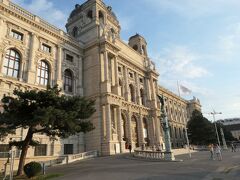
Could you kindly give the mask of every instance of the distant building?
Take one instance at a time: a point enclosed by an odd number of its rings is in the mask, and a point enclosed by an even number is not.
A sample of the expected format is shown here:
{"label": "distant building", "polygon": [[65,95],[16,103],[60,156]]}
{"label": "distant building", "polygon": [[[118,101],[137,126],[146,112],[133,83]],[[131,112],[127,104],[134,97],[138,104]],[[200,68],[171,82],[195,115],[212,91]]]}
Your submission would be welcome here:
{"label": "distant building", "polygon": [[239,141],[240,139],[240,118],[228,118],[230,119],[219,120],[218,122],[222,123],[229,131],[231,131],[232,134],[234,138],[238,139]]}
{"label": "distant building", "polygon": [[168,117],[169,123],[171,140],[173,149],[174,148],[178,148],[183,146],[186,142],[185,128],[187,123],[190,119],[192,112],[195,110],[201,111],[201,106],[200,101],[196,98],[194,96],[192,100],[186,100],[180,97],[174,93],[165,88],[161,86],[159,86],[158,93],[159,95],[164,97],[165,103],[166,112]]}

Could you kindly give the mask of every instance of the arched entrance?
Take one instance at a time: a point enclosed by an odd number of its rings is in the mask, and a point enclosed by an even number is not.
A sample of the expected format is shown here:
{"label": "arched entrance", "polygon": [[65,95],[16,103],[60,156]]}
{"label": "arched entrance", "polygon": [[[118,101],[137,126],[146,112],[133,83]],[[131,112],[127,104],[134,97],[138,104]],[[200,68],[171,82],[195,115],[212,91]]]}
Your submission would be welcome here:
{"label": "arched entrance", "polygon": [[133,146],[138,147],[139,147],[138,131],[138,127],[137,120],[135,116],[132,116],[131,121],[131,128],[132,140]]}
{"label": "arched entrance", "polygon": [[124,114],[121,114],[121,125],[122,139],[123,141],[127,141],[126,127],[126,119]]}
{"label": "arched entrance", "polygon": [[146,118],[143,118],[143,133],[144,143],[147,145],[145,146],[149,146],[149,139],[148,126]]}

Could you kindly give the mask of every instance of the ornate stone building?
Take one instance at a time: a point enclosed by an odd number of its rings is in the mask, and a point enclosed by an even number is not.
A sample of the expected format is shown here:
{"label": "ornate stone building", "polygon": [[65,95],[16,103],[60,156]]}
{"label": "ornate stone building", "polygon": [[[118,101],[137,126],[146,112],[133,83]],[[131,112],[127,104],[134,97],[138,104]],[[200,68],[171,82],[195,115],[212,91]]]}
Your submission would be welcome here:
{"label": "ornate stone building", "polygon": [[159,95],[163,96],[165,101],[165,109],[168,117],[169,123],[171,140],[173,149],[174,148],[178,148],[183,147],[186,142],[186,125],[189,120],[191,117],[191,115],[194,110],[198,110],[201,111],[201,107],[200,102],[198,99],[194,98],[193,99],[188,101],[180,97],[172,92],[161,86],[159,86],[159,92],[158,90]]}
{"label": "ornate stone building", "polygon": [[[118,20],[111,7],[105,5],[102,0],[89,0],[81,5],[76,5],[70,16],[66,25],[67,33],[59,29],[8,0],[0,0],[0,98],[5,94],[11,94],[15,88],[24,90],[33,89],[40,90],[46,88],[47,83],[60,85],[66,95],[79,95],[96,99],[96,113],[90,118],[96,129],[85,135],[81,134],[64,140],[52,141],[47,137],[42,135],[36,135],[35,139],[40,141],[41,145],[29,151],[28,156],[48,156],[77,153],[90,150],[97,150],[103,155],[107,155],[125,152],[126,143],[131,143],[134,148],[143,144],[152,145],[163,144],[163,135],[160,120],[160,106],[157,95],[166,95],[169,118],[172,130],[179,134],[178,140],[173,139],[174,146],[178,146],[184,143],[184,131],[188,110],[188,102],[158,85],[159,75],[154,64],[148,57],[146,40],[138,34],[130,37],[128,45],[119,37],[121,28]],[[24,138],[24,130],[19,129],[15,135],[8,138],[19,139]],[[6,144],[8,139],[1,143]]]}

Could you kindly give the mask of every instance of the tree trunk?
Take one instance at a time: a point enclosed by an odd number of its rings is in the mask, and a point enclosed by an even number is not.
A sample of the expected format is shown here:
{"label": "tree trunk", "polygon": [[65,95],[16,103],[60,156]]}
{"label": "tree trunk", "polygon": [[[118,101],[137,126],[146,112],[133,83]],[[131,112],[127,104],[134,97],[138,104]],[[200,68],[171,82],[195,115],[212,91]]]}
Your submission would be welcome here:
{"label": "tree trunk", "polygon": [[23,144],[21,154],[19,161],[18,171],[17,172],[17,176],[19,176],[23,174],[23,167],[24,169],[25,161],[26,157],[29,146],[30,143],[33,137],[33,135],[32,128],[29,128],[28,131],[27,136],[26,136],[24,141]]}

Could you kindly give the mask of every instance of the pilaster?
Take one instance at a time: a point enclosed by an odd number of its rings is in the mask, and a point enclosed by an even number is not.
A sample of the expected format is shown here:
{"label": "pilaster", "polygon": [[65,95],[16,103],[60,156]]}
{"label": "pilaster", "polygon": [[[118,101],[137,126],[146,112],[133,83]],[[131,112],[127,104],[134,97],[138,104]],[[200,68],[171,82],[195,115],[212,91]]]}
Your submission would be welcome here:
{"label": "pilaster", "polygon": [[61,88],[63,87],[62,74],[63,74],[62,72],[62,68],[63,54],[63,50],[61,46],[58,46],[57,51],[57,62],[56,60],[57,64],[57,70],[56,77],[57,83],[60,89]]}
{"label": "pilaster", "polygon": [[35,64],[36,63],[37,65],[37,62],[35,62],[35,58],[37,49],[37,39],[36,35],[32,33],[31,36],[31,46],[30,53],[28,61],[27,82],[27,83],[34,84],[35,84],[36,78],[36,69],[37,71]]}

